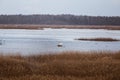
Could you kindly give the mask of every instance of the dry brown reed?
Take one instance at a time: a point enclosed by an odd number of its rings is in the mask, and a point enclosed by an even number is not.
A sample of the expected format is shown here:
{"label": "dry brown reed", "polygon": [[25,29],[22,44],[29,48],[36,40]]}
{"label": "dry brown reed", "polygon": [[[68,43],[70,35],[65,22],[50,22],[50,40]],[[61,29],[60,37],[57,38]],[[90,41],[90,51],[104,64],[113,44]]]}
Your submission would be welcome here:
{"label": "dry brown reed", "polygon": [[19,56],[0,56],[0,80],[120,80],[120,52],[61,52],[63,53],[41,55],[23,56],[17,55]]}
{"label": "dry brown reed", "polygon": [[78,40],[89,41],[102,41],[107,42],[116,41],[120,41],[120,40],[111,38],[79,38],[74,40]]}
{"label": "dry brown reed", "polygon": [[16,24],[7,24],[9,25],[0,24],[0,29],[41,29],[48,28],[52,28],[57,29],[55,28],[60,29],[61,28],[74,29],[101,29],[114,30],[120,30],[120,26],[116,26],[104,25],[98,26],[100,25],[35,25],[23,24],[25,25],[19,24],[14,25]]}

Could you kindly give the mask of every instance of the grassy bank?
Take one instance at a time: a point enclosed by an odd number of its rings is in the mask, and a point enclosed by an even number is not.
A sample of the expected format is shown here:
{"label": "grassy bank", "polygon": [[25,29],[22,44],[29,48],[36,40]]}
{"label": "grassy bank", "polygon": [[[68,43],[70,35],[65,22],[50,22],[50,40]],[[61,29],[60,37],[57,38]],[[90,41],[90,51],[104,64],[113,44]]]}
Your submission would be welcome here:
{"label": "grassy bank", "polygon": [[111,38],[79,38],[74,40],[78,40],[89,41],[100,41],[107,42],[116,41],[120,41],[120,40]]}
{"label": "grassy bank", "polygon": [[63,53],[55,54],[38,55],[30,56],[0,56],[0,80],[120,80],[120,52],[114,52],[116,53],[108,52],[61,52]]}
{"label": "grassy bank", "polygon": [[13,24],[9,25],[11,24],[7,25],[2,25],[1,23],[0,28],[1,29],[39,29],[48,28],[52,28],[57,29],[55,28],[60,29],[61,28],[74,29],[101,29],[114,30],[120,30],[120,26],[106,26],[92,25],[19,25],[21,24],[17,25],[11,25]]}

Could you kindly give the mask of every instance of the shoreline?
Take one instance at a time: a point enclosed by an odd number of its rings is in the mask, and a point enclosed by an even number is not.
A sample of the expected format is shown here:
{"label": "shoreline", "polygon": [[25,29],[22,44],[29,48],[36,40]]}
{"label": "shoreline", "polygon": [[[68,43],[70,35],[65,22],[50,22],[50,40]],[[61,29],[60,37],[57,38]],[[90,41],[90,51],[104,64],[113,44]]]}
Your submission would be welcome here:
{"label": "shoreline", "polygon": [[32,25],[26,24],[22,24],[24,25],[18,24],[13,24],[5,25],[7,24],[3,25],[5,24],[0,24],[0,29],[29,29],[42,30],[45,28],[49,28],[58,29],[64,28],[69,29],[101,29],[114,30],[120,30],[120,26],[116,26],[106,25],[36,25],[30,24]]}

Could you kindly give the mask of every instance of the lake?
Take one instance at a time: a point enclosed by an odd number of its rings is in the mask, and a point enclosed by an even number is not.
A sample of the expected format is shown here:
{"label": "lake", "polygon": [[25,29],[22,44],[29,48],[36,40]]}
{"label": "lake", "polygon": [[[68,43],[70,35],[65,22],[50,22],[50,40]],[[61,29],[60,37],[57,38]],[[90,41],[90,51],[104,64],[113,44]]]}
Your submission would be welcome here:
{"label": "lake", "polygon": [[[34,30],[16,29],[0,29],[0,41],[3,43],[0,46],[0,53],[6,54],[15,53],[26,55],[31,54],[39,54],[51,52],[71,51],[120,51],[120,41],[112,42],[104,42],[90,41],[86,41],[74,40],[77,38],[101,38],[99,37],[105,38],[109,38],[120,39],[120,31],[118,30],[113,30],[95,29],[56,29],[46,28],[43,30]],[[63,43],[63,47],[59,47],[57,46],[59,42]]]}

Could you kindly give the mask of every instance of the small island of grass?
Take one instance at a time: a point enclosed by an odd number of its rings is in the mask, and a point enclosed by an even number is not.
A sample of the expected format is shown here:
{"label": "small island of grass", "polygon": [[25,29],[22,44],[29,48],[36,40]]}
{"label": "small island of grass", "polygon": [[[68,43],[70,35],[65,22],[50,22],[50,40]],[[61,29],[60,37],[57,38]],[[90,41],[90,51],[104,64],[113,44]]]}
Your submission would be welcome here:
{"label": "small island of grass", "polygon": [[74,40],[78,40],[89,41],[102,41],[107,42],[116,41],[120,41],[119,39],[107,38],[79,38]]}

